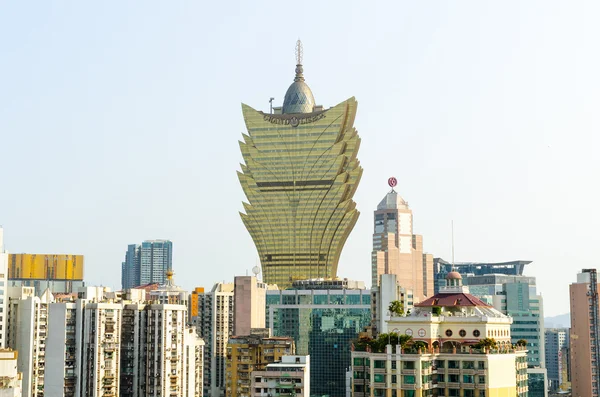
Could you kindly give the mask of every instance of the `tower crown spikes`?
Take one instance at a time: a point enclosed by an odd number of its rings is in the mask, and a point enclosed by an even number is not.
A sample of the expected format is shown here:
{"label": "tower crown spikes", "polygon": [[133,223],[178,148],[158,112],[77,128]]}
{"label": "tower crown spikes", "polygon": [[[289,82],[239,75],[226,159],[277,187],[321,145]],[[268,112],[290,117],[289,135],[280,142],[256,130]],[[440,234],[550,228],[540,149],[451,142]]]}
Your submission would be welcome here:
{"label": "tower crown spikes", "polygon": [[303,70],[303,46],[301,40],[298,39],[296,43],[295,51],[296,63],[295,76],[294,80],[295,82],[304,81]]}

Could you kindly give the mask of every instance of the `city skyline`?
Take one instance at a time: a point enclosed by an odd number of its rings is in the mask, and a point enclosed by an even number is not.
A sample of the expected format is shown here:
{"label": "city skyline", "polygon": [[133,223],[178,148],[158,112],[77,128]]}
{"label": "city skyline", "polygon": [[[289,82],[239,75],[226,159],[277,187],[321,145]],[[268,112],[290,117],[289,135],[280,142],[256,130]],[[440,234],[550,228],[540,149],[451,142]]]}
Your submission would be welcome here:
{"label": "city skyline", "polygon": [[[594,230],[600,219],[591,209],[597,188],[590,182],[600,169],[594,154],[597,144],[593,112],[599,105],[600,80],[594,72],[600,64],[592,42],[600,29],[590,22],[597,9],[551,2],[480,4],[474,3],[442,5],[433,10],[424,5],[391,4],[387,7],[321,5],[318,16],[310,6],[299,10],[266,8],[263,14],[241,3],[234,11],[214,3],[210,11],[230,17],[220,25],[207,19],[204,8],[123,5],[117,16],[109,6],[43,4],[33,10],[20,4],[7,5],[0,16],[0,46],[8,61],[0,67],[5,95],[0,100],[0,138],[7,167],[0,202],[0,222],[4,227],[8,252],[77,252],[86,256],[86,283],[118,287],[124,245],[161,235],[175,242],[174,270],[186,290],[246,273],[259,258],[238,214],[244,197],[235,177],[240,158],[237,140],[244,130],[239,101],[267,112],[269,95],[277,96],[289,82],[289,65],[293,60],[293,45],[299,35],[305,44],[305,62],[311,64],[311,88],[324,107],[336,105],[337,99],[356,95],[362,103],[354,126],[363,133],[360,160],[366,172],[354,198],[362,214],[341,255],[338,276],[370,281],[371,213],[389,176],[398,178],[398,190],[420,217],[414,232],[424,236],[424,251],[438,257],[450,258],[450,220],[455,220],[456,260],[500,261],[518,258],[533,260],[525,275],[537,277],[549,316],[568,312],[568,283],[581,267],[593,267],[593,247],[599,242]],[[289,28],[289,15],[313,22]],[[326,39],[347,31],[347,44]]]}

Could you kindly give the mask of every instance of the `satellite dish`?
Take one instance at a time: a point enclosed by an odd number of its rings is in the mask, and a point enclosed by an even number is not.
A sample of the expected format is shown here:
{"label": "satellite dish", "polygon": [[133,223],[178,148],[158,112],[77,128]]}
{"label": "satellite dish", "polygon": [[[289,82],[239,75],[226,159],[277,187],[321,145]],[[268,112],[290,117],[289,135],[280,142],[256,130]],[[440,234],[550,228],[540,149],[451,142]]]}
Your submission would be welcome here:
{"label": "satellite dish", "polygon": [[258,276],[259,273],[260,275],[260,267],[257,265],[252,268],[253,275]]}

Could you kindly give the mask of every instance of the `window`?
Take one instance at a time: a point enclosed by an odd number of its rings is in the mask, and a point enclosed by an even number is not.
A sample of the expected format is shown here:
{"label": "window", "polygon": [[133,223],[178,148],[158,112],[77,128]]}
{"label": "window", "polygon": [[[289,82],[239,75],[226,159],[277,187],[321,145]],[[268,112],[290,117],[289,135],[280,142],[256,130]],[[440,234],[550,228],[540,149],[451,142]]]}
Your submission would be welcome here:
{"label": "window", "polygon": [[460,382],[460,375],[455,374],[451,374],[449,375],[448,376],[448,382],[456,383]]}
{"label": "window", "polygon": [[383,360],[375,360],[374,363],[374,368],[385,368],[385,361]]}
{"label": "window", "polygon": [[453,331],[449,329],[445,331],[445,334],[447,337],[451,337],[453,335]]}
{"label": "window", "polygon": [[385,375],[383,374],[374,374],[374,382],[385,382]]}
{"label": "window", "polygon": [[354,360],[354,365],[356,366],[360,366],[364,365],[364,360],[363,358],[355,357]]}
{"label": "window", "polygon": [[467,383],[471,384],[474,383],[474,376],[472,375],[463,375],[463,383]]}
{"label": "window", "polygon": [[413,361],[404,361],[403,364],[403,369],[415,369],[415,362]]}
{"label": "window", "polygon": [[449,360],[448,363],[448,368],[453,369],[458,369],[460,368],[459,363],[459,361]]}
{"label": "window", "polygon": [[404,375],[403,383],[406,384],[415,384],[415,376],[413,375]]}
{"label": "window", "polygon": [[437,363],[437,368],[445,368],[445,360],[438,360]]}
{"label": "window", "polygon": [[483,370],[481,369],[485,369],[485,362],[483,361],[479,361],[478,364],[478,369]]}
{"label": "window", "polygon": [[397,382],[397,375],[392,375],[391,378],[391,382],[392,384],[396,384]]}
{"label": "window", "polygon": [[480,335],[480,331],[476,329],[476,330],[473,331],[473,336],[475,337],[479,337]]}
{"label": "window", "polygon": [[481,375],[479,377],[479,382],[477,383],[481,384],[485,384],[485,376]]}
{"label": "window", "polygon": [[453,397],[460,397],[460,390],[458,389],[448,389],[449,392],[448,396]]}
{"label": "window", "polygon": [[466,335],[466,331],[463,329],[462,328],[459,332],[459,334],[461,337],[465,337]]}
{"label": "window", "polygon": [[463,369],[474,369],[475,367],[475,363],[472,361],[463,361]]}

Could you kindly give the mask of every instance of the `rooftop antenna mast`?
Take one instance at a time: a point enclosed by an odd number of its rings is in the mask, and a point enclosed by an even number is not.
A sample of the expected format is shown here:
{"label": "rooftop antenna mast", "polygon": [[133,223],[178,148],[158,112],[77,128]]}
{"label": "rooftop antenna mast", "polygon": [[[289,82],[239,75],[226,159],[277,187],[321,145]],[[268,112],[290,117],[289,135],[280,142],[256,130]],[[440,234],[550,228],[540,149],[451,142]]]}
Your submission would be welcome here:
{"label": "rooftop antenna mast", "polygon": [[269,101],[270,107],[270,114],[274,113],[273,112],[273,104],[272,104],[274,99],[275,99],[274,97],[270,97]]}
{"label": "rooftop antenna mast", "polygon": [[455,265],[454,246],[454,223],[452,219],[451,224],[451,232],[452,240],[451,238],[452,244],[452,271],[455,271]]}
{"label": "rooftop antenna mast", "polygon": [[296,61],[297,65],[302,65],[303,59],[303,47],[302,43],[300,39],[298,39],[296,44],[295,51]]}

